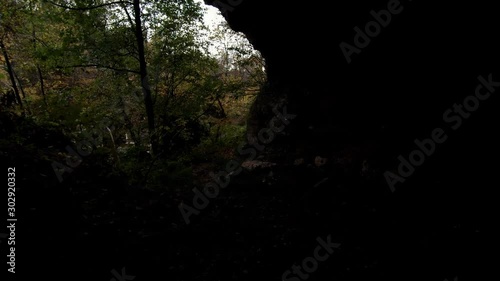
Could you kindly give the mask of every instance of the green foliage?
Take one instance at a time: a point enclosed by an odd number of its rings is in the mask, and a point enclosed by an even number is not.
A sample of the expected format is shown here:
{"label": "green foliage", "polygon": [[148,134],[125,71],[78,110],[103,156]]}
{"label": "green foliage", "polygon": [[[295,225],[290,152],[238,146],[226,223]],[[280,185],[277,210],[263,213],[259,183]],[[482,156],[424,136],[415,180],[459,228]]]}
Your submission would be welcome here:
{"label": "green foliage", "polygon": [[[104,132],[105,141],[94,152],[94,160],[104,162],[127,175],[132,183],[157,187],[166,186],[187,186],[192,184],[192,164],[228,158],[238,143],[243,141],[246,113],[252,100],[264,81],[263,61],[241,34],[234,33],[226,26],[221,26],[212,37],[206,37],[208,30],[202,21],[203,9],[196,0],[175,0],[171,1],[153,0],[141,1],[142,44],[136,31],[136,15],[130,3],[104,5],[98,8],[91,7],[112,2],[105,0],[7,0],[0,8],[1,18],[0,35],[12,60],[19,86],[25,93],[26,114],[37,124],[54,127],[72,141],[77,143],[89,131],[97,127],[105,119],[111,120],[112,133]],[[144,98],[144,85],[152,92],[154,131],[150,133]],[[5,98],[11,90],[6,72],[0,71],[0,92]],[[141,80],[140,55],[138,48],[143,44],[148,78]],[[158,142],[159,150],[151,154],[150,140]],[[26,143],[21,136],[12,135],[11,142]],[[216,48],[212,45],[213,41],[221,42]]]}

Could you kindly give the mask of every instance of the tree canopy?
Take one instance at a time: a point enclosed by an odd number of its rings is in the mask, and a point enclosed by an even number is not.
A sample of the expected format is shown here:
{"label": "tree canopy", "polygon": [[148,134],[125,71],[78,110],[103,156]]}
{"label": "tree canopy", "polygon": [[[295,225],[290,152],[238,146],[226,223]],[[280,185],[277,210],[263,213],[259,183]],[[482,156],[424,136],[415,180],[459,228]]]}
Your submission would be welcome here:
{"label": "tree canopy", "polygon": [[[97,145],[97,149],[108,149],[110,157],[114,162],[124,158],[135,164],[140,151],[147,152],[151,163],[191,158],[185,153],[194,153],[213,142],[226,141],[225,136],[240,137],[244,123],[240,116],[228,121],[228,108],[240,113],[238,106],[248,105],[265,81],[264,64],[262,59],[243,36],[234,32],[224,23],[211,32],[203,20],[204,7],[195,0],[177,0],[171,1],[145,0],[116,1],[112,0],[6,0],[0,8],[0,31],[1,63],[4,67],[0,72],[1,110],[23,115],[39,123],[57,127],[74,142],[93,131],[103,119],[111,120],[113,129],[104,135],[104,142]],[[121,162],[121,169],[135,169],[134,165]]]}

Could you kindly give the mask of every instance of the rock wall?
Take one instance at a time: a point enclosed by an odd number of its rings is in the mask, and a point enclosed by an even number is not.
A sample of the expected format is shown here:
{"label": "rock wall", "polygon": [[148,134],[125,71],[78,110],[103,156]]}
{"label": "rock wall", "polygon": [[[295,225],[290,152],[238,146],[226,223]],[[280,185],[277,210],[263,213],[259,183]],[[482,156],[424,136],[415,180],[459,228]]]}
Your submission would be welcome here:
{"label": "rock wall", "polygon": [[[443,114],[456,103],[461,104],[467,96],[474,95],[479,74],[486,78],[492,73],[492,80],[500,81],[500,44],[498,38],[497,10],[491,2],[469,4],[460,2],[444,3],[417,1],[341,1],[332,3],[250,0],[205,0],[220,9],[233,29],[245,33],[255,48],[261,51],[267,62],[269,86],[254,108],[262,110],[271,107],[268,96],[287,98],[289,110],[299,115],[293,124],[292,142],[316,153],[328,154],[347,145],[373,144],[388,159],[393,159],[399,154],[411,149],[414,139],[428,137],[434,128],[456,124],[444,120]],[[481,102],[474,118],[461,118],[469,124],[460,129],[457,146],[483,146],[484,142],[470,143],[478,138],[492,139],[492,127],[497,116],[493,104],[499,101],[494,97]]]}

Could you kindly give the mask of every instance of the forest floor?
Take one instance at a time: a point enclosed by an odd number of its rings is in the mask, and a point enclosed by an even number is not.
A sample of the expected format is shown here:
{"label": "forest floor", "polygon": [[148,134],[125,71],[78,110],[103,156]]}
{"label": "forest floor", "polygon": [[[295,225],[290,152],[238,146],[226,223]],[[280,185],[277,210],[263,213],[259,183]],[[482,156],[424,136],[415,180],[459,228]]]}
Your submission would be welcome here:
{"label": "forest floor", "polygon": [[[101,173],[106,165],[91,156],[60,183],[54,178],[50,163],[41,149],[12,144],[5,162],[16,165],[20,225],[19,234],[19,253],[19,270],[40,276],[49,275],[51,280],[119,280],[116,274],[127,274],[127,280],[167,280],[282,280],[283,274],[295,264],[302,266],[305,259],[313,255],[320,239],[341,245],[307,275],[307,280],[437,280],[452,279],[458,273],[466,277],[465,267],[475,269],[483,266],[482,250],[489,247],[482,233],[489,222],[486,216],[478,221],[491,205],[475,205],[464,212],[464,202],[473,202],[484,195],[456,187],[467,183],[473,186],[475,179],[468,182],[460,180],[409,180],[397,193],[392,193],[380,172],[368,173],[362,160],[345,161],[341,157],[321,160],[313,157],[289,161],[290,157],[263,159],[244,164],[246,168],[238,175],[231,178],[230,183],[197,214],[190,215],[190,223],[186,224],[179,208],[181,201],[193,207],[193,186],[201,190],[210,172],[216,173],[219,166],[209,162],[203,162],[194,167],[194,185],[150,189],[128,183],[126,175]],[[283,280],[301,280],[294,273]],[[48,144],[57,143],[47,139]]]}

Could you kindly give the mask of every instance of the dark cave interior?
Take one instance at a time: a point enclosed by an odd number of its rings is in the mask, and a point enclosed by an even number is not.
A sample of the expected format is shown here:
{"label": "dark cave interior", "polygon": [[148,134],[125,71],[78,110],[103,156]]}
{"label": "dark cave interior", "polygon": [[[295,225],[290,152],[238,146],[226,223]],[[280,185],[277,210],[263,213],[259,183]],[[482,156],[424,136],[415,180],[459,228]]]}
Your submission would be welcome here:
{"label": "dark cave interior", "polygon": [[[204,0],[222,11],[232,29],[243,32],[265,59],[268,82],[252,107],[247,131],[254,136],[267,126],[277,108],[295,116],[283,133],[276,137],[257,158],[257,166],[231,178],[229,185],[186,225],[179,212],[179,195],[128,186],[120,177],[94,178],[92,166],[75,171],[71,178],[60,184],[51,175],[51,167],[41,160],[29,161],[30,157],[19,150],[1,158],[18,166],[26,192],[19,194],[20,208],[19,245],[18,270],[55,280],[109,280],[123,268],[137,280],[345,280],[437,280],[479,280],[490,275],[494,268],[491,234],[498,209],[493,192],[498,173],[498,105],[500,53],[498,10],[491,1],[442,3],[417,1],[344,1],[331,3],[249,0]],[[318,237],[325,238],[341,245],[311,273],[282,275],[293,266],[313,254]],[[401,165],[401,157],[411,162],[410,155],[420,162],[402,183],[392,177]],[[372,37],[367,36],[365,27],[375,20],[372,10],[386,22]],[[81,203],[86,198],[96,198],[100,209],[88,211]],[[359,51],[349,54],[350,64],[340,46],[343,41]],[[2,120],[4,130],[15,128],[17,120]],[[192,206],[193,193],[189,190],[180,198]],[[51,132],[50,142],[56,143],[63,138]],[[398,12],[385,19],[388,8]],[[387,177],[396,182],[392,191]],[[415,156],[419,148],[424,159]],[[360,36],[355,27],[365,32]],[[356,42],[366,46],[358,48]]]}

